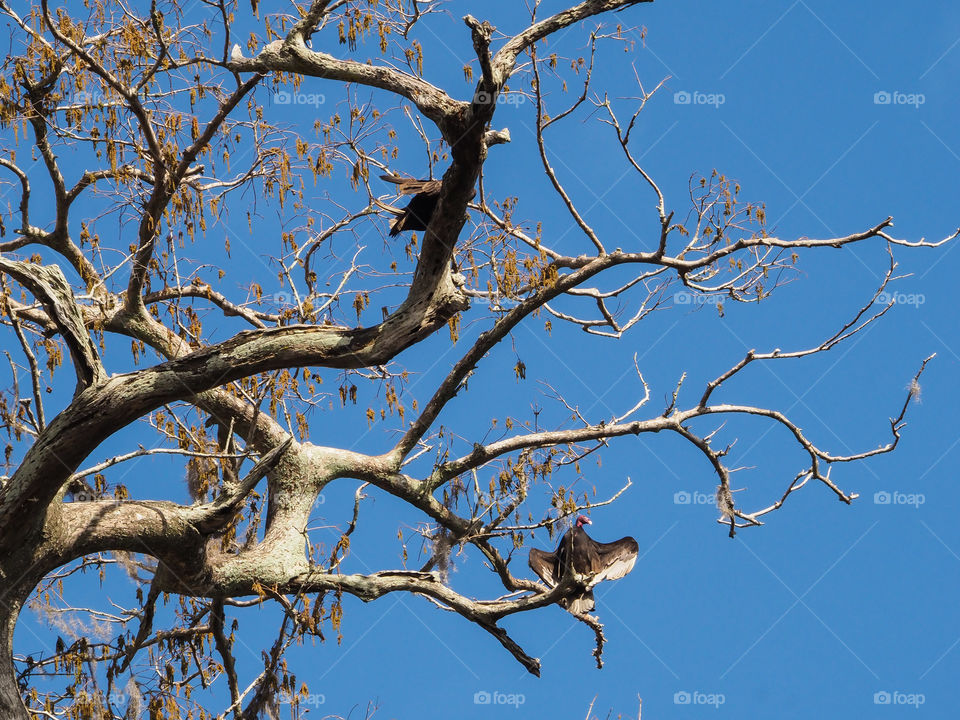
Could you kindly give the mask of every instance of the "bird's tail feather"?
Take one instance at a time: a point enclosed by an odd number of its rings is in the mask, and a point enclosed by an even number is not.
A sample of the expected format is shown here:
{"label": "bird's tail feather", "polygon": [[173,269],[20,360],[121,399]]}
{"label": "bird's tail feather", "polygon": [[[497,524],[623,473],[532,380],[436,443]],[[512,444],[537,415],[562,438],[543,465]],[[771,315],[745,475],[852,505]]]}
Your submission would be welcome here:
{"label": "bird's tail feather", "polygon": [[587,590],[577,596],[565,599],[561,604],[570,612],[576,614],[584,614],[593,611],[596,607],[593,590]]}

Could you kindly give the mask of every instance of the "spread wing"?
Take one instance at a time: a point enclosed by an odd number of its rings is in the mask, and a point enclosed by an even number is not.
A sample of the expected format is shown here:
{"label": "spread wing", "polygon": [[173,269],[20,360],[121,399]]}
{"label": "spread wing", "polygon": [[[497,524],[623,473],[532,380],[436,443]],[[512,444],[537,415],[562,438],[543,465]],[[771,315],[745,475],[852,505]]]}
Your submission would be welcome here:
{"label": "spread wing", "polygon": [[612,580],[622,578],[632,570],[636,561],[638,553],[638,545],[635,539],[628,536],[616,541],[608,543],[596,543],[596,565],[593,569],[595,573],[592,585],[605,580]]}
{"label": "spread wing", "polygon": [[433,194],[439,193],[442,183],[438,180],[420,180],[413,178],[406,178],[395,175],[386,174],[380,176],[382,180],[395,184],[399,193],[407,195],[422,193]]}
{"label": "spread wing", "polygon": [[557,566],[557,554],[554,552],[546,552],[532,547],[529,552],[528,563],[530,567],[540,578],[545,583],[552,588],[557,585],[558,581],[555,575],[555,569]]}

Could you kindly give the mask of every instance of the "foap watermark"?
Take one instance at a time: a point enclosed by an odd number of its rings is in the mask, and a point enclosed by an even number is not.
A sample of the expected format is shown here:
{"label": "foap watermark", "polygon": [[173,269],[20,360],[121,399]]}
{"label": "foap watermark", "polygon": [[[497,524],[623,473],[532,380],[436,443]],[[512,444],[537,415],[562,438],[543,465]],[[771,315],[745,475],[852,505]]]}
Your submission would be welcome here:
{"label": "foap watermark", "polygon": [[498,311],[508,311],[520,304],[519,300],[502,296],[470,295],[470,301],[472,305],[487,305],[492,309]]}
{"label": "foap watermark", "polygon": [[907,693],[894,690],[895,691],[879,691],[874,693],[873,699],[874,705],[891,705],[912,706],[918,708],[925,703],[925,695],[921,693]]}
{"label": "foap watermark", "polygon": [[882,90],[874,93],[873,99],[874,105],[910,105],[917,109],[921,105],[925,104],[925,95],[921,93],[907,93],[899,91],[888,91]]}
{"label": "foap watermark", "polygon": [[80,503],[85,502],[111,503],[117,506],[124,501],[104,492],[97,491],[91,488],[87,487],[71,493],[74,502]]}
{"label": "foap watermark", "polygon": [[925,495],[921,493],[907,493],[896,491],[879,491],[874,494],[874,504],[879,505],[902,505],[911,506],[918,509],[920,505],[925,504]]}
{"label": "foap watermark", "polygon": [[285,106],[294,105],[318,107],[325,103],[325,96],[320,93],[306,93],[283,91],[277,91],[272,96],[272,104]]}
{"label": "foap watermark", "polygon": [[717,709],[726,702],[725,694],[719,693],[708,693],[695,690],[691,691],[680,690],[674,693],[673,699],[674,705],[688,705],[711,706]]}
{"label": "foap watermark", "polygon": [[701,105],[712,106],[717,109],[726,102],[725,95],[721,93],[709,93],[698,91],[688,91],[682,90],[674,93],[674,103],[678,105]]}
{"label": "foap watermark", "polygon": [[297,299],[292,292],[281,291],[275,293],[271,296],[274,305],[281,308],[292,307],[298,307]]}
{"label": "foap watermark", "polygon": [[920,293],[882,292],[877,297],[877,303],[886,305],[890,304],[903,305],[911,305],[918,308],[925,303],[925,295]]}
{"label": "foap watermark", "polygon": [[525,703],[525,695],[518,693],[506,693],[498,691],[488,691],[482,690],[474,693],[473,698],[474,705],[502,705],[513,706],[516,710]]}
{"label": "foap watermark", "polygon": [[278,697],[280,704],[292,704],[300,706],[317,706],[325,704],[325,695],[318,693],[311,693],[292,695],[288,692],[280,692]]}
{"label": "foap watermark", "polygon": [[673,296],[673,300],[676,305],[717,305],[721,304],[723,300],[723,296],[714,294],[713,295],[698,293],[687,291],[677,291]]}
{"label": "foap watermark", "polygon": [[716,495],[713,493],[707,493],[699,491],[679,491],[674,493],[673,500],[674,504],[679,505],[717,505]]}
{"label": "foap watermark", "polygon": [[475,93],[473,100],[474,103],[480,105],[489,105],[495,103],[499,105],[519,105],[525,103],[527,100],[526,96],[521,93],[515,92],[506,93],[502,92],[494,94],[486,91],[480,90]]}
{"label": "foap watermark", "polygon": [[109,102],[116,102],[116,98],[109,98],[106,93],[99,91],[80,91],[72,94],[72,102],[76,104],[88,107],[94,107],[107,104]]}

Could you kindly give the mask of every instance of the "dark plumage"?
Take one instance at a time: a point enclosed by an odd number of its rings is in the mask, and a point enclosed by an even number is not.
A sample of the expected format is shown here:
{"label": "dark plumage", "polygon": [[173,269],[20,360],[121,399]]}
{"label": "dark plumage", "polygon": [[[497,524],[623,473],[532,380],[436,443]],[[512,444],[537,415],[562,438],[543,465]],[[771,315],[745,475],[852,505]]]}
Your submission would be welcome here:
{"label": "dark plumage", "polygon": [[391,223],[390,236],[397,236],[401,231],[415,230],[424,231],[429,223],[438,201],[442,185],[440,180],[420,180],[392,175],[382,175],[381,179],[396,184],[399,194],[414,196],[406,207],[399,213],[397,218]]}
{"label": "dark plumage", "polygon": [[588,536],[582,525],[593,523],[583,515],[577,518],[576,525],[566,532],[554,552],[546,552],[534,548],[530,550],[528,562],[532,570],[551,588],[559,583],[565,569],[569,565],[577,580],[569,595],[559,600],[559,604],[572,613],[581,614],[595,610],[593,587],[601,581],[621,578],[632,570],[638,554],[638,545],[635,539],[629,536],[610,543],[599,543]]}

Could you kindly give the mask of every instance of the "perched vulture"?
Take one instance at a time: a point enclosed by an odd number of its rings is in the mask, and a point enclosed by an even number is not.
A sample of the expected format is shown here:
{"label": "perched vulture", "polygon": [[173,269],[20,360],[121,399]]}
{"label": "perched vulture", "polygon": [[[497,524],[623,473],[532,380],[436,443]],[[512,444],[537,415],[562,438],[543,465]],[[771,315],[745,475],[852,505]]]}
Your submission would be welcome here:
{"label": "perched vulture", "polygon": [[555,552],[546,552],[534,548],[530,550],[528,562],[532,570],[551,588],[559,583],[565,568],[569,565],[577,581],[570,594],[559,601],[561,606],[573,613],[581,614],[595,610],[593,587],[602,581],[622,578],[632,570],[638,554],[638,545],[635,539],[629,536],[609,543],[601,543],[591,539],[583,528],[583,524],[592,524],[588,517],[581,515],[576,519],[576,525],[564,534]]}
{"label": "perched vulture", "polygon": [[440,194],[442,183],[438,180],[420,180],[392,175],[382,175],[381,179],[397,185],[399,194],[414,196],[406,207],[402,210],[391,224],[390,236],[397,236],[401,231],[415,230],[424,231],[432,216]]}

